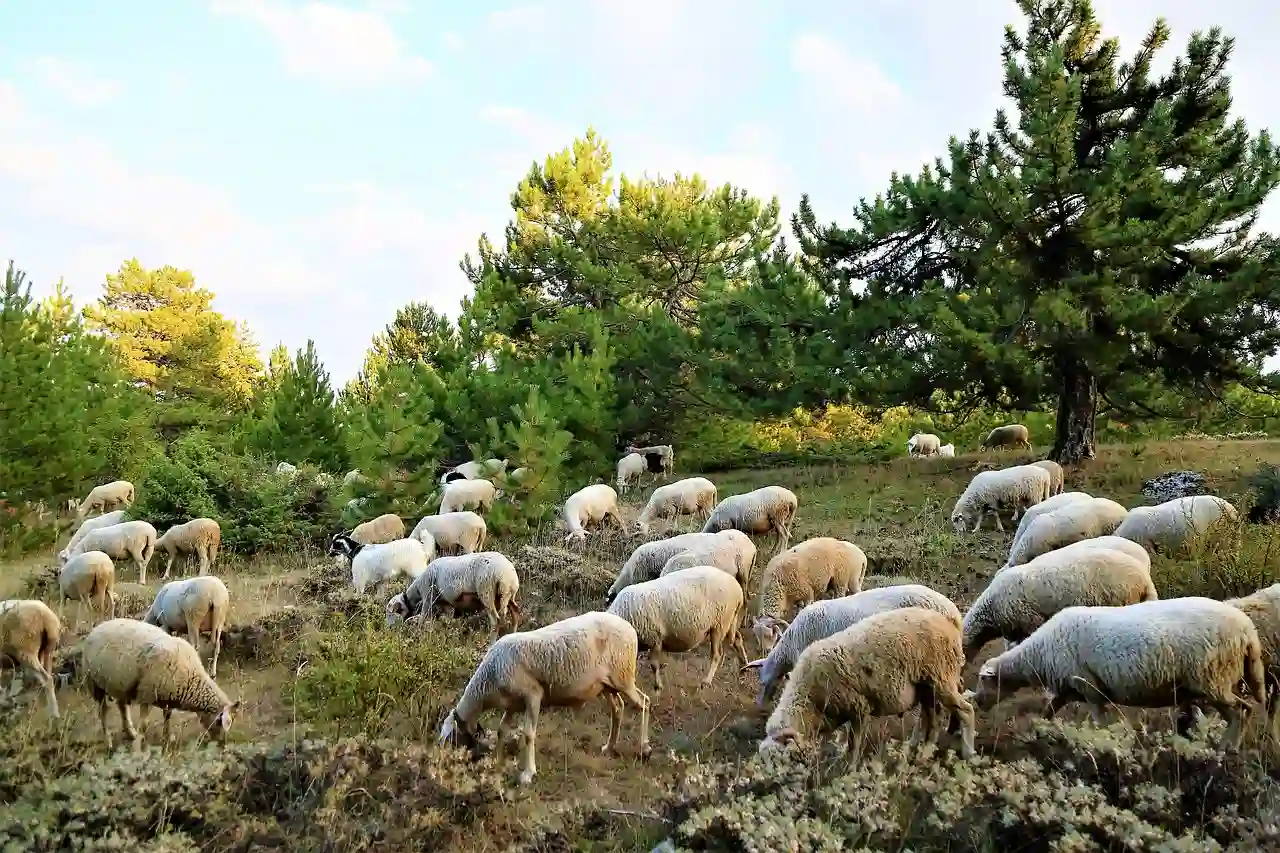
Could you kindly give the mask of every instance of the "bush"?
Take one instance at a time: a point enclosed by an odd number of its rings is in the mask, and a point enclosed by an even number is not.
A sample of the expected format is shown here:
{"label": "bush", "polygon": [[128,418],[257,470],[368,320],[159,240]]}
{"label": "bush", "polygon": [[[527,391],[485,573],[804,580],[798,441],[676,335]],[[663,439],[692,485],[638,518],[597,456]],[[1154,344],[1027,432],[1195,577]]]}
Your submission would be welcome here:
{"label": "bush", "polygon": [[1280,520],[1280,467],[1265,463],[1250,477],[1249,482],[1254,491],[1253,502],[1249,515],[1249,521],[1256,523],[1268,523]]}

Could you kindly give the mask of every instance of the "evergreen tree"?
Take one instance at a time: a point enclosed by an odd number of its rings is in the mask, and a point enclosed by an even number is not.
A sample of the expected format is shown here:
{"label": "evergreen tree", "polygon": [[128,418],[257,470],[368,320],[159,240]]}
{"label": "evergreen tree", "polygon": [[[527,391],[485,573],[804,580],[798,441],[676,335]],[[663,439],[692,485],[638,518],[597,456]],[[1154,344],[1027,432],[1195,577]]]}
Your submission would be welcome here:
{"label": "evergreen tree", "polygon": [[336,402],[328,374],[315,351],[314,342],[308,339],[305,349],[298,350],[293,363],[279,376],[279,384],[272,396],[265,420],[260,426],[256,443],[259,450],[269,454],[277,461],[288,461],[295,465],[307,462],[331,472],[345,471],[347,467],[347,456],[340,429]]}
{"label": "evergreen tree", "polygon": [[1184,56],[1164,76],[1152,77],[1152,61],[1171,35],[1163,19],[1157,21],[1131,62],[1120,62],[1117,40],[1104,40],[1090,0],[1017,0],[1026,18],[1025,35],[1007,27],[1004,47],[1005,93],[1013,102],[1015,117],[998,112],[993,133],[951,141],[948,159],[924,168],[917,178],[893,176],[887,193],[857,207],[852,227],[821,226],[806,197],[794,225],[812,269],[828,289],[840,320],[836,341],[857,356],[861,391],[887,401],[936,406],[943,393],[965,406],[984,403],[1025,410],[1056,400],[1057,422],[1053,457],[1068,463],[1093,456],[1095,411],[1147,375],[1192,394],[1217,397],[1228,382],[1256,383],[1258,359],[1278,347],[1280,253],[1274,236],[1251,233],[1260,207],[1280,179],[1280,153],[1265,130],[1251,136],[1242,119],[1231,120],[1227,67],[1234,43],[1217,29],[1192,35]]}
{"label": "evergreen tree", "polygon": [[363,402],[369,402],[375,393],[377,376],[383,369],[395,365],[415,364],[428,366],[441,375],[447,374],[469,362],[457,330],[446,316],[437,314],[427,302],[414,301],[397,310],[394,320],[383,331],[375,336],[358,375],[344,390],[344,396]]}

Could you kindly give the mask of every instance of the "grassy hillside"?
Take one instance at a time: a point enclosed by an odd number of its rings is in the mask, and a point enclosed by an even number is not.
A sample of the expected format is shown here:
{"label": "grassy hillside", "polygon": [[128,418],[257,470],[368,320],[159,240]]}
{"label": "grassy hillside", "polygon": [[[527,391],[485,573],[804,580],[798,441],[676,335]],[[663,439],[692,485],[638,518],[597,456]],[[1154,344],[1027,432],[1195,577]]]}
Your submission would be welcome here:
{"label": "grassy hillside", "polygon": [[[1222,723],[1214,716],[1200,741],[1173,741],[1168,712],[1135,713],[1100,731],[1076,708],[1052,725],[1036,720],[1042,699],[1028,693],[979,718],[980,762],[969,768],[947,758],[937,770],[902,761],[896,742],[908,735],[915,716],[871,725],[855,769],[843,758],[807,762],[753,759],[765,718],[752,708],[756,676],[741,676],[731,655],[711,688],[699,689],[706,651],[671,660],[668,689],[652,706],[653,757],[646,765],[635,757],[637,717],[626,715],[617,760],[600,755],[609,720],[604,704],[544,711],[537,734],[538,778],[528,791],[513,788],[514,762],[496,768],[490,757],[475,765],[433,745],[441,716],[454,702],[486,646],[484,617],[386,630],[382,611],[389,590],[357,599],[347,579],[321,554],[303,553],[248,563],[229,557],[217,569],[232,591],[234,630],[224,639],[219,682],[244,704],[226,751],[194,745],[195,720],[174,716],[179,745],[168,755],[107,754],[87,692],[74,683],[60,692],[64,718],[48,722],[40,704],[8,710],[0,732],[0,850],[67,850],[64,826],[93,841],[73,849],[150,851],[647,850],[679,827],[681,844],[708,850],[858,849],[985,850],[1207,849],[1204,834],[1244,851],[1280,843],[1280,796],[1270,774],[1274,755],[1254,731],[1243,756],[1223,757],[1212,749]],[[1003,561],[1011,532],[956,536],[948,523],[950,508],[979,463],[991,455],[942,460],[900,460],[876,465],[732,472],[714,477],[722,496],[777,482],[801,498],[793,540],[829,534],[859,543],[871,558],[869,586],[909,578],[946,592],[964,609]],[[1170,443],[1106,449],[1088,467],[1068,472],[1068,487],[1137,505],[1143,480],[1171,469],[1208,472],[1211,491],[1238,502],[1259,462],[1280,462],[1280,441]],[[490,542],[513,558],[522,575],[521,603],[533,626],[602,606],[604,592],[636,539],[618,534],[594,537],[584,555],[564,550],[553,530],[537,542]],[[1153,567],[1162,596],[1245,594],[1280,575],[1280,536],[1269,528],[1249,527],[1240,552],[1204,544],[1182,559],[1155,558]],[[34,595],[55,601],[54,558],[46,556],[0,567],[0,598]],[[141,616],[160,583],[120,583],[124,615]],[[67,633],[63,667],[73,669],[76,636]],[[773,545],[760,541],[756,581]],[[651,674],[642,666],[640,689],[652,693]]]}

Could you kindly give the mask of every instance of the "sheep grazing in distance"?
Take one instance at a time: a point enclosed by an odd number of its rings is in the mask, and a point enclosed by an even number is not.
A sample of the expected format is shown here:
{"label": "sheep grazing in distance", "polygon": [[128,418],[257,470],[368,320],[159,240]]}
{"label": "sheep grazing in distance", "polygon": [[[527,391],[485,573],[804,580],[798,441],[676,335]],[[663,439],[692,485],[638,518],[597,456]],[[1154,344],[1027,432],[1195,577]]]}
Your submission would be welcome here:
{"label": "sheep grazing in distance", "polygon": [[1213,527],[1225,522],[1233,524],[1239,522],[1239,515],[1232,503],[1209,494],[1177,498],[1151,507],[1134,507],[1115,531],[1115,535],[1131,540],[1155,551],[1177,551],[1194,537],[1204,535]]}
{"label": "sheep grazing in distance", "polygon": [[902,715],[919,705],[922,726],[907,744],[936,743],[939,734],[938,705],[959,718],[962,732],[961,753],[966,760],[974,756],[975,718],[974,708],[961,692],[964,661],[959,628],[950,617],[928,608],[906,607],[876,613],[808,646],[800,655],[777,704],[766,724],[766,737],[760,744],[759,753],[819,738],[846,721],[851,724],[848,743],[854,745],[863,727],[874,717]]}
{"label": "sheep grazing in distance", "polygon": [[602,526],[606,519],[612,519],[621,530],[623,525],[617,492],[607,484],[600,483],[587,486],[577,491],[566,500],[563,509],[563,517],[567,530],[566,543],[585,542],[588,535],[587,525],[595,525]]}
{"label": "sheep grazing in distance", "polygon": [[661,519],[669,519],[673,527],[679,515],[693,515],[705,523],[718,501],[716,485],[702,476],[683,479],[661,486],[654,490],[634,524],[635,533],[647,536],[652,522]]}
{"label": "sheep grazing in distance", "polygon": [[358,469],[353,469],[345,474],[342,481],[343,487],[351,487],[364,478]]}
{"label": "sheep grazing in distance", "polygon": [[1012,424],[993,428],[981,444],[981,449],[995,449],[1004,447],[1025,448],[1029,451],[1033,449],[1028,428],[1021,424]]}
{"label": "sheep grazing in distance", "polygon": [[73,548],[68,550],[68,559],[79,553],[96,550],[105,553],[114,561],[131,560],[139,572],[139,584],[146,584],[146,569],[154,552],[157,535],[154,527],[146,521],[128,521],[91,531]]}
{"label": "sheep grazing in distance", "polygon": [[637,453],[629,453],[618,460],[616,467],[616,484],[618,491],[624,493],[634,484],[638,484],[641,476],[647,469],[647,464],[644,457]]}
{"label": "sheep grazing in distance", "polygon": [[488,511],[497,497],[497,490],[495,485],[487,479],[463,479],[450,482],[444,486],[439,509],[437,514],[442,515],[457,511],[470,510],[480,513]]}
{"label": "sheep grazing in distance", "polygon": [[447,471],[440,479],[441,485],[446,485],[457,480],[477,480],[492,476],[497,476],[505,473],[508,463],[507,459],[490,459],[483,461],[475,460],[463,463]]}
{"label": "sheep grazing in distance", "polygon": [[765,567],[758,599],[758,614],[751,628],[763,652],[767,654],[788,626],[785,619],[793,608],[802,608],[832,592],[836,597],[860,592],[867,565],[866,554],[855,544],[830,537],[817,537],[805,541],[775,556]]}
{"label": "sheep grazing in distance", "polygon": [[117,510],[102,515],[86,519],[81,522],[66,546],[58,554],[59,562],[64,562],[70,557],[71,553],[84,537],[95,530],[121,523],[128,520],[127,510]]}
{"label": "sheep grazing in distance", "polygon": [[701,530],[705,533],[714,533],[729,529],[739,530],[749,535],[764,535],[771,532],[775,535],[778,550],[785,548],[790,538],[790,525],[794,519],[798,506],[798,499],[794,493],[784,487],[775,485],[764,487],[742,494],[731,496],[719,501]]}
{"label": "sheep grazing in distance", "polygon": [[59,615],[61,619],[66,600],[77,601],[77,616],[75,626],[78,630],[82,618],[84,605],[88,603],[93,610],[114,619],[116,604],[114,564],[108,555],[99,551],[89,551],[78,554],[63,565],[59,573]]}
{"label": "sheep grazing in distance", "polygon": [[639,447],[630,444],[625,450],[626,454],[636,453],[645,458],[648,471],[656,476],[661,474],[664,478],[672,473],[674,469],[674,448],[670,445],[658,445]]}
{"label": "sheep grazing in distance", "polygon": [[429,562],[426,547],[418,539],[400,539],[393,542],[366,546],[358,542],[351,535],[339,533],[332,538],[328,552],[330,556],[344,556],[351,564],[352,582],[357,594],[362,594],[367,587],[403,576],[415,579],[426,570]]}
{"label": "sheep grazing in distance", "polygon": [[623,565],[606,595],[605,602],[606,606],[611,603],[620,590],[632,584],[650,580],[659,576],[662,569],[671,558],[680,553],[696,546],[704,545],[709,546],[715,543],[717,534],[705,533],[687,533],[659,540],[644,543],[635,548]]}
{"label": "sheep grazing in distance", "polygon": [[200,634],[207,634],[210,638],[212,649],[209,675],[216,677],[222,635],[227,625],[230,612],[230,594],[223,581],[215,576],[204,575],[182,580],[172,581],[162,587],[142,621],[160,628],[167,633],[184,632],[188,641],[199,652]]}
{"label": "sheep grazing in distance", "polygon": [[909,438],[907,445],[909,457],[928,457],[938,455],[940,450],[941,444],[940,438],[936,435],[931,433],[916,433]]}
{"label": "sheep grazing in distance", "polygon": [[1050,483],[1049,496],[1052,497],[1061,494],[1064,488],[1065,476],[1064,471],[1061,465],[1055,461],[1051,460],[1041,460],[1030,464],[1040,467],[1050,473]]}
{"label": "sheep grazing in distance", "polygon": [[[459,511],[450,513],[423,516],[408,538],[419,539],[427,548],[429,557],[439,554],[464,554],[482,551],[487,537],[487,524],[482,516],[470,511]],[[432,546],[427,543],[428,536],[433,541]]]}
{"label": "sheep grazing in distance", "polygon": [[291,463],[285,462],[280,462],[276,468],[275,473],[278,475],[292,477],[297,474],[297,467]]}
{"label": "sheep grazing in distance", "polygon": [[1043,514],[1030,523],[1012,546],[1006,561],[1006,567],[1025,563],[1037,557],[1078,541],[1113,534],[1121,524],[1129,511],[1123,506],[1107,498],[1091,498],[1086,500],[1075,501]]}
{"label": "sheep grazing in distance", "polygon": [[44,691],[49,716],[56,719],[60,716],[56,693],[56,684],[53,674],[53,657],[60,643],[62,625],[56,614],[42,601],[31,599],[11,599],[0,602],[0,659],[7,658],[14,662],[20,670],[15,677],[21,682],[23,672],[31,673]]}
{"label": "sheep grazing in distance", "polygon": [[955,447],[953,443],[949,443],[940,447],[937,455],[941,458],[955,458]]}
{"label": "sheep grazing in distance", "polygon": [[509,622],[514,629],[520,612],[516,599],[520,585],[517,569],[507,557],[498,552],[481,552],[463,555],[440,557],[430,563],[425,571],[413,580],[404,592],[392,598],[387,605],[388,628],[398,619],[408,620],[419,614],[425,615],[436,606],[446,608],[450,615],[459,610],[468,611],[483,608],[488,618],[491,632],[500,634],[502,625]]}
{"label": "sheep grazing in distance", "polygon": [[758,549],[748,535],[736,530],[726,530],[712,536],[710,540],[693,545],[669,558],[659,573],[660,577],[685,569],[701,566],[712,566],[736,578],[745,595],[749,587],[751,575]]}
{"label": "sheep grazing in distance", "polygon": [[82,520],[91,512],[97,511],[102,512],[119,507],[123,508],[131,505],[135,498],[135,489],[133,484],[124,480],[117,480],[94,487],[79,505],[77,512],[77,517]]}
{"label": "sheep grazing in distance", "polygon": [[393,513],[387,513],[371,520],[361,523],[346,534],[362,545],[368,545],[383,544],[404,538],[405,530],[403,520],[397,515]]}
{"label": "sheep grazing in distance", "polygon": [[773,699],[782,683],[792,671],[801,653],[813,643],[830,636],[876,613],[907,607],[921,607],[937,611],[953,621],[959,630],[963,620],[960,610],[945,596],[921,584],[904,584],[881,587],[838,598],[816,601],[806,606],[789,625],[781,623],[786,626],[781,637],[764,658],[750,661],[741,670],[758,669],[760,673],[760,688],[756,700],[757,707],[762,709]]}
{"label": "sheep grazing in distance", "polygon": [[195,556],[199,561],[199,575],[207,575],[216,560],[220,545],[221,535],[219,523],[211,518],[204,517],[191,520],[185,523],[172,526],[156,540],[155,549],[168,557],[162,579],[169,579],[171,568],[177,556]]}
{"label": "sheep grazing in distance", "polygon": [[603,693],[609,703],[611,715],[609,736],[603,752],[615,755],[624,699],[640,711],[640,754],[649,756],[649,698],[636,687],[638,636],[629,622],[612,614],[595,611],[564,619],[539,629],[508,634],[493,642],[441,727],[440,742],[457,741],[475,751],[478,736],[482,734],[478,719],[489,709],[503,710],[497,741],[498,761],[503,757],[511,722],[517,713],[524,712],[520,782],[528,785],[536,774],[535,750],[537,724],[542,708],[557,706],[578,707]]}
{"label": "sheep grazing in distance", "polygon": [[1092,499],[1092,495],[1082,492],[1062,492],[1030,507],[1022,514],[1010,545],[1011,551],[1032,521],[1047,512],[1057,509],[1073,502]]}
{"label": "sheep grazing in distance", "polygon": [[84,639],[81,665],[94,700],[98,705],[103,734],[110,749],[114,742],[106,722],[108,699],[114,700],[119,709],[124,734],[137,744],[142,737],[134,727],[128,706],[135,703],[141,705],[144,731],[151,707],[159,707],[163,714],[165,743],[170,740],[170,719],[173,709],[196,713],[205,731],[221,742],[231,726],[233,713],[240,705],[239,701],[231,702],[204,667],[197,651],[188,641],[168,634],[159,627],[137,620],[119,618],[101,622]]}
{"label": "sheep grazing in distance", "polygon": [[1223,602],[1242,611],[1253,623],[1259,635],[1266,681],[1270,689],[1266,715],[1269,722],[1268,731],[1273,740],[1280,742],[1280,582],[1240,598],[1230,599]]}
{"label": "sheep grazing in distance", "polygon": [[[1107,704],[1146,708],[1179,707],[1178,733],[1186,734],[1194,718],[1192,707],[1212,706],[1230,722],[1223,742],[1229,749],[1239,745],[1245,716],[1265,703],[1264,667],[1258,630],[1246,614],[1230,605],[1200,596],[1143,602],[1123,607],[1073,606],[1059,612],[1019,645],[986,662],[979,674],[976,702],[985,711],[1021,687],[1044,687],[1052,697],[1045,714],[1049,718],[1072,701],[1088,702],[1097,722]],[[1242,680],[1248,687],[1249,699],[1236,695],[1235,688]]]}
{"label": "sheep grazing in distance", "polygon": [[1044,468],[1028,465],[1021,465],[997,470],[981,471],[974,476],[957,502],[951,517],[953,527],[957,533],[964,533],[969,522],[973,522],[972,532],[978,532],[986,513],[993,515],[997,530],[1004,531],[999,512],[1007,506],[1013,506],[1013,521],[1017,521],[1020,511],[1042,502],[1048,498],[1050,475]]}

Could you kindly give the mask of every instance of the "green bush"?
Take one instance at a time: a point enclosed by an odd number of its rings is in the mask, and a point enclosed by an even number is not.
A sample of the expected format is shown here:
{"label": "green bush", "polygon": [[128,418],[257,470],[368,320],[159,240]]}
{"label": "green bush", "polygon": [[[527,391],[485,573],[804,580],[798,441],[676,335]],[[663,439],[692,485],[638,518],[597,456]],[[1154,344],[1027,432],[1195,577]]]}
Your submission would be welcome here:
{"label": "green bush", "polygon": [[1280,521],[1280,467],[1265,463],[1248,480],[1254,491],[1253,504],[1249,513],[1249,521],[1257,523]]}

